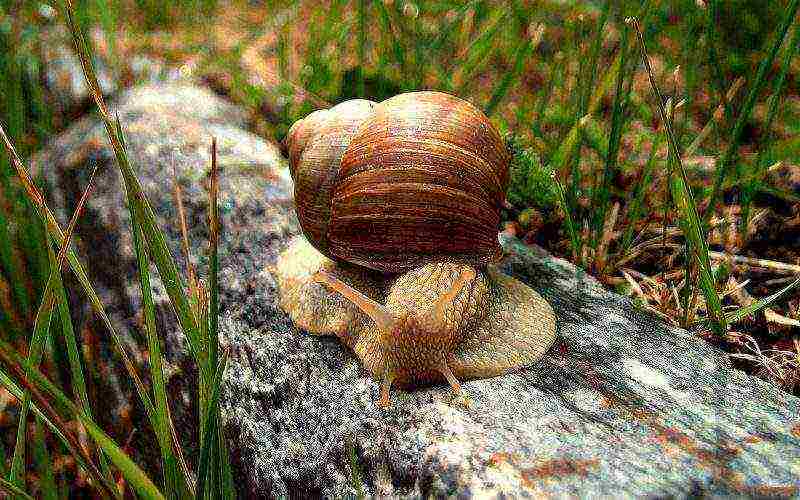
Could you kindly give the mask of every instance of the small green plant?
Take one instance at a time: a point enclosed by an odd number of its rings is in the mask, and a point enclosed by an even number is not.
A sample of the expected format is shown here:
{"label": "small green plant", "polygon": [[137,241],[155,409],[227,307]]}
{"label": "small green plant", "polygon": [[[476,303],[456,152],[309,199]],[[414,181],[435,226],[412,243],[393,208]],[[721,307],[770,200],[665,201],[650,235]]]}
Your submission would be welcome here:
{"label": "small green plant", "polygon": [[510,167],[510,181],[507,196],[508,202],[516,206],[533,207],[549,211],[556,207],[558,200],[558,193],[554,178],[554,172],[547,166],[542,164],[541,160],[531,147],[525,147],[520,139],[508,134],[505,139],[508,148],[512,156]]}

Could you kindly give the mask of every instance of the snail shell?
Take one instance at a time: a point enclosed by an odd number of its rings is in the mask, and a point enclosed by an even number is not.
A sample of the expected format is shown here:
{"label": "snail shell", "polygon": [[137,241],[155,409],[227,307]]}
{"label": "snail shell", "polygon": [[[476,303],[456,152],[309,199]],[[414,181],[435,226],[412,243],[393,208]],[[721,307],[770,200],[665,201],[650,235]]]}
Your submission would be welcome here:
{"label": "snail shell", "polygon": [[312,245],[329,258],[342,260],[385,272],[401,272],[428,262],[451,260],[483,265],[496,261],[502,253],[496,235],[509,177],[507,151],[497,131],[481,111],[465,101],[444,93],[427,91],[401,94],[377,104],[366,100],[351,100],[325,110],[315,112],[292,126],[286,140],[295,187],[297,213],[302,228]]}

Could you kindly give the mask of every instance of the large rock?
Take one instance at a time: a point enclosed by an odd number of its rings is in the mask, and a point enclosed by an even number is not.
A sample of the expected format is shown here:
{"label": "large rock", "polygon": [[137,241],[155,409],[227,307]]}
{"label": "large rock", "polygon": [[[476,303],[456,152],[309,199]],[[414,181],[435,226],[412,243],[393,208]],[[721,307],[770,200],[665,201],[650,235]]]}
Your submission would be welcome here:
{"label": "large rock", "polygon": [[[276,284],[271,270],[277,254],[298,231],[291,209],[291,182],[275,147],[243,131],[244,114],[200,88],[175,85],[134,89],[116,105],[144,186],[180,263],[179,231],[172,196],[171,164],[177,167],[183,186],[193,255],[203,257],[206,244],[206,179],[209,135],[219,137],[223,180],[221,198],[223,233],[221,244],[222,338],[231,355],[222,401],[241,496],[340,498],[357,494],[410,497],[665,496],[798,494],[800,471],[800,400],[733,368],[724,354],[686,331],[667,326],[564,261],[511,239],[503,244],[510,254],[502,268],[535,288],[552,303],[558,317],[559,340],[539,365],[512,375],[463,384],[473,404],[467,408],[443,385],[411,392],[393,391],[391,408],[378,408],[379,385],[365,374],[354,355],[335,339],[313,337],[296,330],[277,306]],[[79,231],[81,251],[116,324],[136,343],[140,301],[120,183],[115,167],[104,170]],[[85,181],[89,164],[110,159],[99,123],[89,119],[64,134],[37,162],[53,185],[53,201],[64,221]],[[160,284],[156,283],[161,333],[166,336],[170,359],[183,370],[174,376],[175,403],[183,435],[193,435],[191,365]],[[106,339],[107,335],[78,304],[77,321]]]}

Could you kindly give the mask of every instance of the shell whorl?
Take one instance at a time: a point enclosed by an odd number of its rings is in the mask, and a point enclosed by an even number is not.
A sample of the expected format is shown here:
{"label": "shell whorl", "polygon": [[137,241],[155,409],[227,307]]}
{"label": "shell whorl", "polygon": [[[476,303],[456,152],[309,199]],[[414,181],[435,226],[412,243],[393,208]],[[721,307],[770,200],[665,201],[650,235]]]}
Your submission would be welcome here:
{"label": "shell whorl", "polygon": [[497,238],[500,210],[508,183],[508,154],[498,133],[483,113],[465,101],[441,92],[413,92],[398,95],[377,104],[362,100],[347,101],[327,110],[317,111],[293,125],[287,138],[298,217],[304,232],[312,244],[325,255],[385,272],[398,272],[435,260],[458,260],[481,265],[496,260],[501,252]]}
{"label": "shell whorl", "polygon": [[362,122],[373,114],[374,102],[359,99],[344,102],[329,109],[316,111],[305,118],[293,124],[288,133],[286,144],[289,154],[291,172],[294,182],[294,190],[296,210],[302,228],[313,245],[322,253],[331,258],[337,257],[328,251],[328,229],[331,216],[331,200],[340,169],[342,156],[353,138]]}

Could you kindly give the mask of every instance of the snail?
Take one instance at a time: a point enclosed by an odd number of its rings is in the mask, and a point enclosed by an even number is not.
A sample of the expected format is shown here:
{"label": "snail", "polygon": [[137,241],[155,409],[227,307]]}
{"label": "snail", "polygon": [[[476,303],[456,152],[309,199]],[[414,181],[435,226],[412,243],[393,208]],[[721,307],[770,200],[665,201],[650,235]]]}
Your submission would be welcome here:
{"label": "snail", "polygon": [[467,102],[445,93],[427,91],[400,94],[379,103],[359,99],[347,101],[326,110],[315,111],[290,127],[285,143],[295,187],[295,208],[304,236],[297,236],[279,257],[276,267],[281,306],[297,327],[318,335],[335,335],[353,350],[371,376],[381,381],[381,405],[389,405],[389,387],[409,388],[446,381],[458,395],[461,380],[493,377],[530,365],[542,357],[554,342],[556,329],[554,310],[535,290],[494,268],[502,255],[497,229],[509,179],[509,155],[497,130],[482,112]]}

